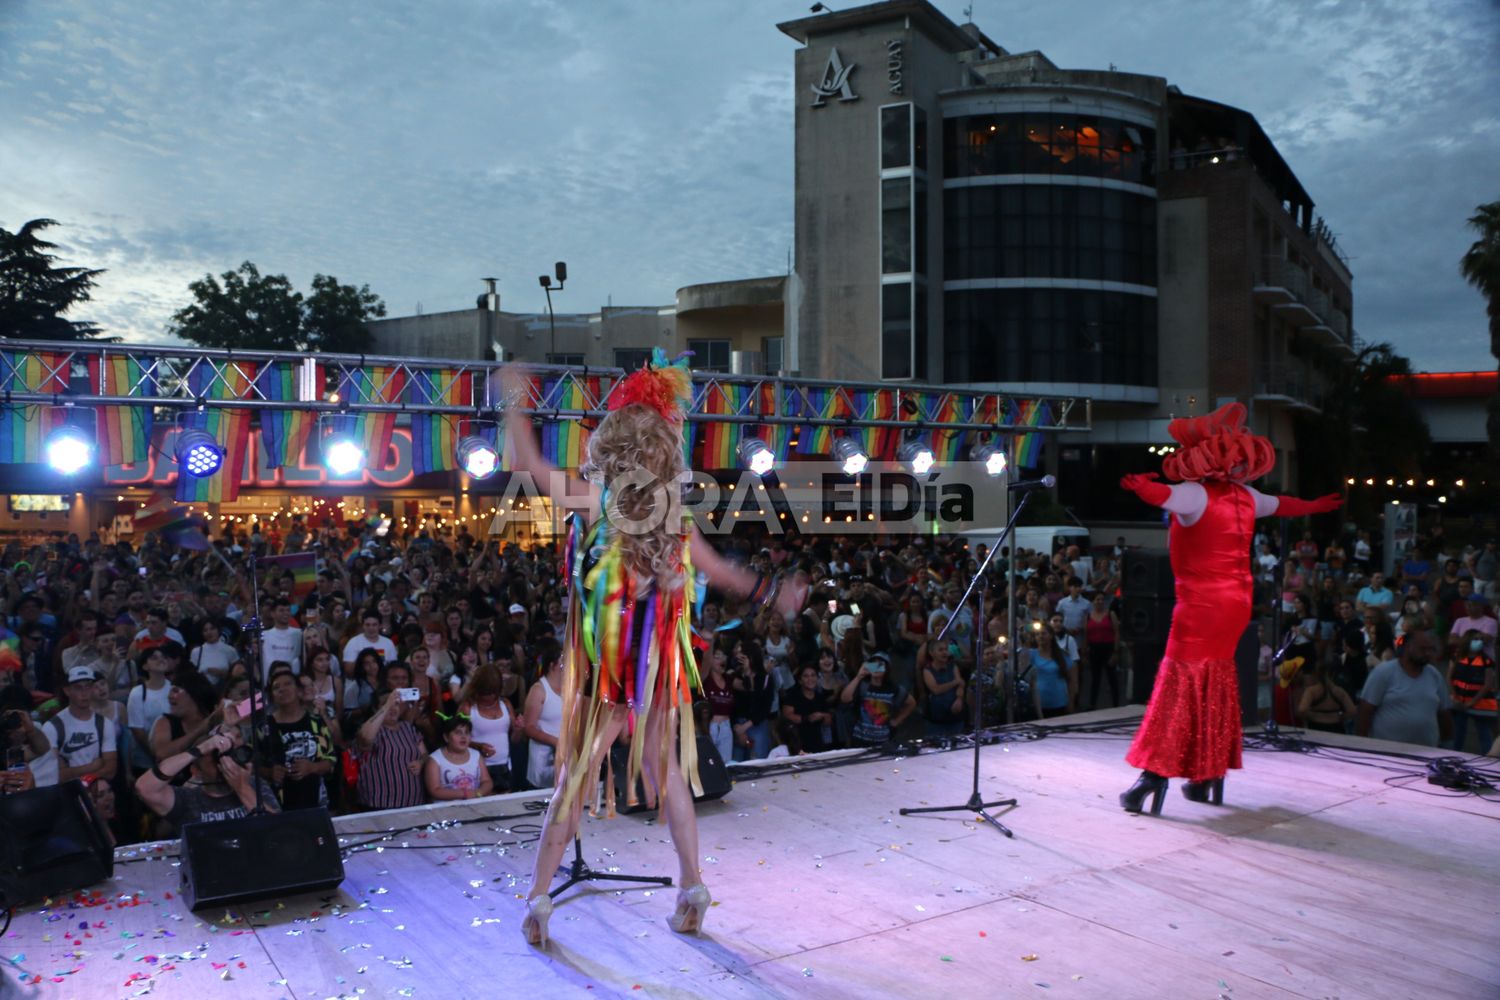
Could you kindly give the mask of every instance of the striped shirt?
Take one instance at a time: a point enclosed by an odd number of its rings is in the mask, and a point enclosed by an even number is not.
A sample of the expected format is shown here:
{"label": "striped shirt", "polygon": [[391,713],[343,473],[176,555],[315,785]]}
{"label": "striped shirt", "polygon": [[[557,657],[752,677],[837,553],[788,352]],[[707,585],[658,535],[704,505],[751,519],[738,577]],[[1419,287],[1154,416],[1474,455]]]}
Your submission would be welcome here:
{"label": "striped shirt", "polygon": [[412,761],[424,759],[427,755],[422,736],[412,723],[403,721],[393,727],[381,726],[370,749],[361,754],[357,789],[360,802],[369,808],[380,809],[406,808],[424,803],[424,790],[420,771],[413,775],[408,766]]}

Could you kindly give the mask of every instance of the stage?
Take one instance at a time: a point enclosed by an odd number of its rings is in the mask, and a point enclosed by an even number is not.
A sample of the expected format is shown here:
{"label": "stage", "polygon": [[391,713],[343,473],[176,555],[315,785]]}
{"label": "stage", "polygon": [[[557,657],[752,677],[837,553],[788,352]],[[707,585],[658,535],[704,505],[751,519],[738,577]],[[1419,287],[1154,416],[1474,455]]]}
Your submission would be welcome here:
{"label": "stage", "polygon": [[[349,856],[343,890],[193,915],[178,897],[174,845],[125,848],[97,906],[21,911],[0,944],[5,997],[482,997],[501,996],[806,997],[1031,996],[1109,998],[1472,998],[1500,996],[1500,804],[1346,761],[1291,753],[1253,752],[1227,782],[1225,808],[1186,802],[1174,784],[1161,817],[1125,815],[1115,797],[1133,778],[1120,736],[1061,735],[985,747],[980,764],[985,796],[1020,798],[1001,818],[1017,835],[1011,840],[965,814],[901,817],[898,808],[964,802],[971,784],[972,751],[932,753],[774,776],[743,774],[727,799],[699,806],[703,872],[715,898],[703,938],[679,937],[666,927],[676,889],[577,888],[558,901],[549,953],[527,947],[518,929],[539,821],[526,808],[532,794],[340,819],[337,826],[353,845],[391,827],[420,827]],[[677,866],[664,829],[641,814],[584,822],[586,859],[604,870],[673,875]],[[1069,723],[1135,719],[1138,708],[1070,717]],[[1363,740],[1328,737],[1344,747],[1374,746]]]}

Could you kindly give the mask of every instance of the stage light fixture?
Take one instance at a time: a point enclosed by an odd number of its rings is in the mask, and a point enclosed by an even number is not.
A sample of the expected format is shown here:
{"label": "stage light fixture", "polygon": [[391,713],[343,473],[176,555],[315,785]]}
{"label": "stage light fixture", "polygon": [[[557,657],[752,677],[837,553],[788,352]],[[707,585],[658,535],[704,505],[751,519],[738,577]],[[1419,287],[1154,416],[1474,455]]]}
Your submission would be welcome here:
{"label": "stage light fixture", "polygon": [[467,435],[459,441],[456,450],[456,456],[460,466],[466,474],[475,479],[487,479],[499,468],[500,456],[496,448],[482,437],[475,435]]}
{"label": "stage light fixture", "polygon": [[993,442],[985,442],[975,446],[971,451],[971,458],[976,461],[984,463],[987,474],[993,477],[997,477],[1003,475],[1007,469],[1008,461],[1003,449]]}
{"label": "stage light fixture", "polygon": [[48,437],[45,443],[45,457],[48,464],[52,469],[65,475],[73,475],[93,462],[94,444],[83,431],[76,427],[66,426],[53,431]]}
{"label": "stage light fixture", "polygon": [[831,453],[833,459],[841,463],[843,471],[846,475],[858,475],[864,471],[870,459],[860,444],[850,437],[841,436],[834,441]]}
{"label": "stage light fixture", "polygon": [[740,444],[738,450],[740,462],[755,475],[763,477],[773,470],[775,465],[775,455],[764,441],[756,438],[745,438]]}
{"label": "stage light fixture", "polygon": [[200,478],[215,474],[221,467],[224,460],[224,450],[213,436],[201,429],[190,429],[181,432],[176,440],[175,449],[176,460],[179,468],[185,474]]}
{"label": "stage light fixture", "polygon": [[346,435],[336,434],[326,439],[323,444],[323,452],[324,464],[334,476],[347,477],[358,471],[365,462],[365,449],[352,438]]}
{"label": "stage light fixture", "polygon": [[935,455],[929,446],[919,440],[911,439],[902,444],[898,450],[898,459],[908,464],[912,472],[919,476],[926,475],[931,469],[935,462]]}

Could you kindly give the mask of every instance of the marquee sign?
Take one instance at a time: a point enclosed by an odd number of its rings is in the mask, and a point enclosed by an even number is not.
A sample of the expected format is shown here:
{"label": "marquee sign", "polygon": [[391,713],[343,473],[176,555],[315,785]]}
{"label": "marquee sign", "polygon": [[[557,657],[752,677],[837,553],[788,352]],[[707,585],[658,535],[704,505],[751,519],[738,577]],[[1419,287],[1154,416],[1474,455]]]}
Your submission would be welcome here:
{"label": "marquee sign", "polygon": [[[242,488],[272,488],[365,487],[397,488],[409,485],[413,479],[413,448],[410,430],[404,426],[395,428],[386,454],[381,462],[368,462],[357,472],[347,477],[335,477],[317,458],[312,437],[295,464],[275,469],[268,464],[269,456],[262,442],[260,427],[252,428],[241,482]],[[168,426],[155,436],[147,461],[130,465],[105,466],[103,477],[105,484],[113,486],[164,486],[175,482],[178,473],[174,447],[177,428]]]}

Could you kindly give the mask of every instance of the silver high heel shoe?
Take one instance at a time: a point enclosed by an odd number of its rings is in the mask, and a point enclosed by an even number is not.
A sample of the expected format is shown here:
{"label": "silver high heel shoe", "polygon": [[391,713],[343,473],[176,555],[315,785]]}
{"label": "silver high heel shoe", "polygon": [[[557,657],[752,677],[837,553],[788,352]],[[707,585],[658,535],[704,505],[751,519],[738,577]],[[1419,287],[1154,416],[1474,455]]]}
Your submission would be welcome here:
{"label": "silver high heel shoe", "polygon": [[700,934],[706,912],[711,902],[711,897],[706,885],[700,883],[691,887],[679,890],[676,910],[667,922],[673,931],[683,934]]}
{"label": "silver high heel shoe", "polygon": [[553,910],[553,905],[550,896],[544,894],[528,900],[526,904],[526,913],[523,919],[522,928],[523,933],[530,945],[546,948],[548,944],[548,923]]}

